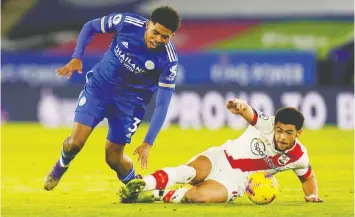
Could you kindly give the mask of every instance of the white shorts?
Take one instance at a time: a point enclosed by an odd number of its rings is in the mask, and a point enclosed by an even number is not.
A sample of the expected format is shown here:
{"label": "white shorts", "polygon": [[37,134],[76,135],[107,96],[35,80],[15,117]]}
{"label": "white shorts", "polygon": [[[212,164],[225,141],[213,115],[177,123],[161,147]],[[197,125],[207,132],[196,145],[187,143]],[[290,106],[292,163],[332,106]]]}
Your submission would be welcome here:
{"label": "white shorts", "polygon": [[192,158],[189,162],[193,161],[196,158],[201,155],[208,157],[211,162],[212,166],[210,174],[204,180],[212,180],[216,181],[225,186],[228,192],[228,197],[227,201],[231,201],[236,198],[244,195],[247,178],[247,174],[238,169],[233,169],[230,165],[225,155],[224,150],[220,147],[212,147],[207,150],[199,154]]}

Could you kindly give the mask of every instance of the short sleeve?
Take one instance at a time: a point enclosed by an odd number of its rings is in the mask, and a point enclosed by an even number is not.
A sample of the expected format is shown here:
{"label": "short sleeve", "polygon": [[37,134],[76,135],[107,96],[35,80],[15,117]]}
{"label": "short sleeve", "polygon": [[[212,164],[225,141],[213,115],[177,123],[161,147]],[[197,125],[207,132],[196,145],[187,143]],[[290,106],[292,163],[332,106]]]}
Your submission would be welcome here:
{"label": "short sleeve", "polygon": [[273,131],[274,129],[274,122],[275,118],[274,116],[270,116],[262,112],[258,111],[257,111],[254,109],[253,108],[254,114],[254,118],[253,122],[255,123],[251,124],[259,131],[262,133],[269,133]]}
{"label": "short sleeve", "polygon": [[178,60],[177,55],[175,49],[171,43],[170,41],[169,43],[165,45],[166,51],[166,58],[164,58],[164,62],[162,68],[162,73],[160,74],[159,81],[159,86],[164,87],[171,88],[175,88],[176,78],[178,71]]}
{"label": "short sleeve", "polygon": [[311,174],[312,170],[309,162],[309,158],[307,154],[308,153],[304,153],[300,159],[296,162],[296,166],[293,170],[298,177],[305,179]]}

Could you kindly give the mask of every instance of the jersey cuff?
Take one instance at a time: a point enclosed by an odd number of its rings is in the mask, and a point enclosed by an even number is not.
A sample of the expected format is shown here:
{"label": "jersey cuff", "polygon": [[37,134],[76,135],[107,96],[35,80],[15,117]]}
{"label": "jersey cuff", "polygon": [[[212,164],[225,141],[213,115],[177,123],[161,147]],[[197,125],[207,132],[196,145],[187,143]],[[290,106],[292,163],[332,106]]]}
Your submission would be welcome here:
{"label": "jersey cuff", "polygon": [[257,122],[258,118],[258,114],[256,110],[253,108],[252,108],[254,115],[252,120],[250,124],[250,125],[255,126]]}
{"label": "jersey cuff", "polygon": [[175,88],[175,84],[168,84],[160,82],[157,84],[162,87]]}
{"label": "jersey cuff", "polygon": [[102,16],[101,23],[101,29],[102,33],[106,33],[105,28],[105,21],[104,23],[105,19],[106,16],[104,16],[103,18]]}
{"label": "jersey cuff", "polygon": [[300,182],[303,182],[311,175],[312,171],[311,167],[310,165],[307,171],[304,175],[300,176],[297,177],[302,181]]}

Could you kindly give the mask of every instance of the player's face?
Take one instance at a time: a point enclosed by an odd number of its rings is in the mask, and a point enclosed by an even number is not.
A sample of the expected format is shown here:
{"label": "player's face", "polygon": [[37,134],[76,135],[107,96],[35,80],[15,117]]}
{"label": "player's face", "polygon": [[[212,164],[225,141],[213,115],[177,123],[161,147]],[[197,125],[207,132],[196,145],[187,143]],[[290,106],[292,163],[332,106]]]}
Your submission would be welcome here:
{"label": "player's face", "polygon": [[284,124],[280,122],[277,122],[275,125],[275,130],[274,128],[275,136],[275,144],[277,149],[281,151],[284,151],[293,147],[296,138],[299,137],[302,131],[302,129],[297,131],[295,125],[289,124]]}
{"label": "player's face", "polygon": [[173,35],[173,32],[162,25],[158,23],[156,23],[154,24],[153,22],[149,21],[147,25],[146,31],[145,34],[145,42],[148,48],[150,49],[154,49],[160,47],[169,42],[169,41]]}

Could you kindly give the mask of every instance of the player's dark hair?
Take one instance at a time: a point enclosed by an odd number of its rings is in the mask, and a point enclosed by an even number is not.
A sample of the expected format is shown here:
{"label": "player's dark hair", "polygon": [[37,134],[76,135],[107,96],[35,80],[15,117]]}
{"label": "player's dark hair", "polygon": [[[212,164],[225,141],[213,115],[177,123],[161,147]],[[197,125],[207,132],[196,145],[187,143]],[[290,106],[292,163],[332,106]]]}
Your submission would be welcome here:
{"label": "player's dark hair", "polygon": [[279,122],[283,124],[290,124],[295,126],[296,128],[296,130],[300,130],[303,126],[304,121],[304,117],[302,113],[297,109],[292,107],[283,107],[276,112],[275,119],[275,125],[278,121]]}
{"label": "player's dark hair", "polygon": [[158,23],[169,29],[173,32],[175,32],[179,27],[181,22],[180,17],[176,10],[175,10],[169,6],[163,6],[158,8],[157,8],[153,11],[151,16],[151,20],[154,24],[157,23]]}

